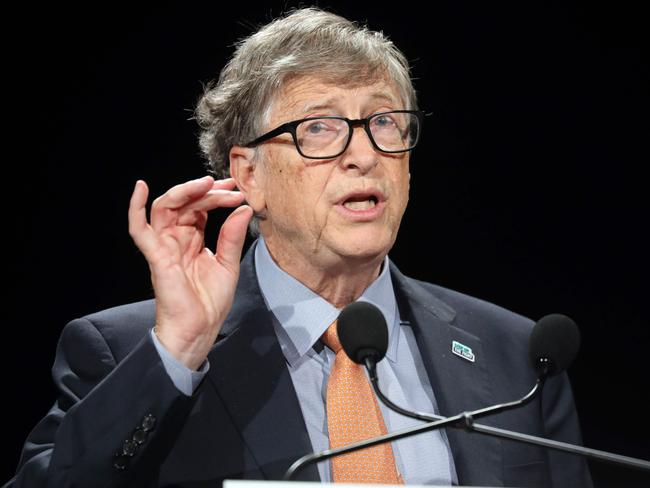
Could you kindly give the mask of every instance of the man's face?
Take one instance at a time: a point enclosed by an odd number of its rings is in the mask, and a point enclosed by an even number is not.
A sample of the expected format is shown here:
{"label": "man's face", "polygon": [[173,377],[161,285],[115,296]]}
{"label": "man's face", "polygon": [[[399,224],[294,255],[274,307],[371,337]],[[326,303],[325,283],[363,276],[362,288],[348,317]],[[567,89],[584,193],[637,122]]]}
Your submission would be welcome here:
{"label": "man's face", "polygon": [[[318,160],[303,158],[295,148],[290,133],[282,135],[262,145],[261,159],[255,170],[259,190],[257,201],[250,201],[256,211],[264,213],[267,218],[261,222],[261,230],[273,255],[280,261],[291,257],[304,258],[314,265],[327,268],[350,264],[355,260],[373,261],[383,258],[395,241],[402,216],[407,205],[409,188],[409,153],[387,154],[375,149],[362,126],[357,126],[345,152],[334,159]],[[318,116],[342,116],[351,119],[365,118],[376,113],[405,108],[394,86],[382,81],[355,88],[349,88],[325,83],[315,77],[301,77],[287,83],[272,109],[267,131],[292,120]]]}

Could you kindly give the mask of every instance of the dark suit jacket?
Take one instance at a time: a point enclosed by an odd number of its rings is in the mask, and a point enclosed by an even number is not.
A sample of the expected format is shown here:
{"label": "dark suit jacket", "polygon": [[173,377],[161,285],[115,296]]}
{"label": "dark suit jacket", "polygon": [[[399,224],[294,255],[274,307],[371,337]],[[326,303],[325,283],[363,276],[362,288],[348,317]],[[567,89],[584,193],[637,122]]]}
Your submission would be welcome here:
{"label": "dark suit jacket", "polygon": [[[24,446],[16,477],[7,485],[18,487],[215,487],[225,478],[280,479],[292,462],[312,450],[298,400],[255,276],[252,249],[244,258],[233,308],[209,357],[210,371],[193,396],[187,397],[176,389],[166,372],[148,332],[154,324],[155,304],[153,300],[121,306],[71,321],[61,333],[52,375],[60,393],[53,407],[30,434]],[[433,285],[406,278],[392,265],[391,271],[401,317],[411,324],[442,415],[449,415],[519,398],[533,386],[536,376],[528,361],[527,344],[532,322],[494,305]],[[586,465],[580,458],[450,428],[448,435],[460,483],[496,486],[591,486]],[[526,407],[483,420],[486,424],[579,444],[579,426],[566,374],[548,380],[541,396]],[[472,348],[476,362],[470,362],[450,353],[453,339]],[[316,467],[305,469],[302,479],[319,480]],[[115,457],[122,450],[133,455]]]}

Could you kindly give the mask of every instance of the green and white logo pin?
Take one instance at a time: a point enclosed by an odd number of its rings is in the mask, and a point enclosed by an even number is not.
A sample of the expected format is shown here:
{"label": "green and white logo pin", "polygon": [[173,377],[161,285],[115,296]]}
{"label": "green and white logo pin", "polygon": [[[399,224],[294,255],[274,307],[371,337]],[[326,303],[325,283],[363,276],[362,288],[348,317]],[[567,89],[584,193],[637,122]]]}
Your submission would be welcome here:
{"label": "green and white logo pin", "polygon": [[475,356],[473,353],[471,348],[467,346],[456,341],[452,341],[452,353],[458,356],[471,362],[475,362]]}

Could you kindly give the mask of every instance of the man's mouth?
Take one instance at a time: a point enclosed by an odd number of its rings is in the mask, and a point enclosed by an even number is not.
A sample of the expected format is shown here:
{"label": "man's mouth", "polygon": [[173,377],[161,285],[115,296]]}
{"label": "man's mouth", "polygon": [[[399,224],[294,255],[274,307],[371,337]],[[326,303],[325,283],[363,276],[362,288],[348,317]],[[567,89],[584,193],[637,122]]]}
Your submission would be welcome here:
{"label": "man's mouth", "polygon": [[368,196],[352,197],[343,202],[343,206],[350,210],[357,211],[367,210],[373,208],[377,204],[378,200],[374,195]]}

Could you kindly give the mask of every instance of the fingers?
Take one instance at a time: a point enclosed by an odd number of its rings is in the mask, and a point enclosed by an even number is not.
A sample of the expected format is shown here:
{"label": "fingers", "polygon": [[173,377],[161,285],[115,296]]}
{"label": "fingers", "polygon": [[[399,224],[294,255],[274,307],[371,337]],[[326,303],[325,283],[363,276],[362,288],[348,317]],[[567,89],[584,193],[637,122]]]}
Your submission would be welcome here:
{"label": "fingers", "polygon": [[173,209],[177,209],[186,205],[190,202],[201,197],[210,190],[214,189],[231,190],[235,188],[235,183],[234,179],[230,178],[215,181],[211,176],[206,176],[201,178],[189,181],[175,186],[171,188],[163,195],[156,200],[153,204],[166,208]]}
{"label": "fingers", "polygon": [[155,200],[154,205],[165,208],[174,209],[180,208],[195,199],[200,197],[213,187],[215,182],[211,176],[206,176],[201,178],[189,181],[175,186],[171,188],[163,195]]}
{"label": "fingers", "polygon": [[234,179],[232,178],[226,178],[219,180],[215,180],[213,185],[213,189],[231,189],[235,188],[236,184]]}
{"label": "fingers", "polygon": [[222,226],[219,234],[216,251],[216,259],[225,267],[229,269],[235,274],[239,268],[239,264],[249,222],[253,215],[253,211],[251,207],[244,205],[238,208],[230,214]]}
{"label": "fingers", "polygon": [[[205,221],[205,212],[220,207],[231,207],[239,205],[244,201],[244,195],[240,192],[231,190],[236,186],[233,179],[214,181],[210,176],[196,180],[193,180],[174,187],[154,202],[151,212],[151,226],[147,221],[146,207],[149,191],[147,184],[141,180],[137,181],[130,201],[128,214],[129,222],[129,232],[137,246],[147,258],[157,249],[157,236],[160,230],[170,226],[188,226],[203,227],[200,222],[202,216]],[[232,270],[237,270],[249,220],[252,216],[252,209],[246,205],[235,210],[226,220],[221,228],[216,258]]]}
{"label": "fingers", "polygon": [[149,251],[155,246],[155,236],[153,230],[147,221],[146,212],[146,205],[149,191],[146,183],[139,179],[136,184],[132,195],[130,201],[128,213],[129,233],[133,239],[137,247],[147,256]]}
{"label": "fingers", "polygon": [[182,210],[191,210],[208,211],[220,207],[234,207],[240,205],[244,200],[244,195],[238,191],[234,191],[218,189],[214,189],[208,191],[203,197],[186,205]]}
{"label": "fingers", "polygon": [[221,207],[233,207],[241,204],[245,198],[240,192],[230,191],[236,186],[233,179],[213,181],[211,177],[207,177],[190,181],[172,188],[153,203],[151,211],[151,225],[156,232],[166,227],[178,224],[180,219],[184,221],[182,225],[192,224],[192,216],[198,211],[206,211]]}

